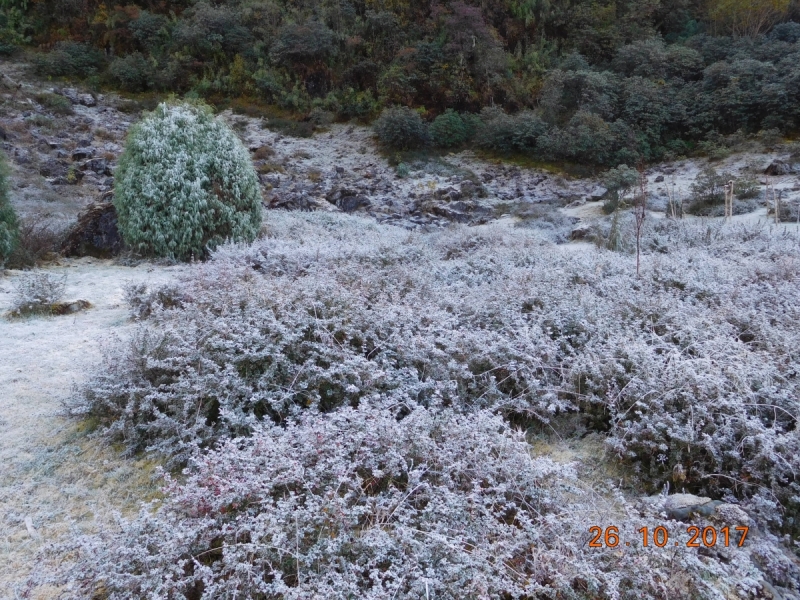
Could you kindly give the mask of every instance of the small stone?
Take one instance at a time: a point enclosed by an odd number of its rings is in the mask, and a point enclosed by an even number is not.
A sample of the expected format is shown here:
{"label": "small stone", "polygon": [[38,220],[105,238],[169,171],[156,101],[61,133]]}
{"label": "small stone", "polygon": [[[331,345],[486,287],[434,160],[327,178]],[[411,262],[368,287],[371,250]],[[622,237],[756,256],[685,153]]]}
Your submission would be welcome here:
{"label": "small stone", "polygon": [[664,181],[665,179],[663,175],[658,175],[654,180],[654,182],[659,183]]}
{"label": "small stone", "polygon": [[746,526],[750,524],[750,517],[746,512],[736,505],[728,503],[721,503],[715,507],[714,512],[712,516],[727,524],[740,525]]}
{"label": "small stone", "polygon": [[83,147],[79,147],[72,151],[71,157],[73,161],[77,161],[92,158],[94,154],[94,150],[91,148]]}
{"label": "small stone", "polygon": [[572,240],[585,240],[589,236],[591,231],[589,227],[585,226],[578,226],[571,231],[570,238]]}
{"label": "small stone", "polygon": [[97,103],[95,98],[90,94],[80,94],[78,97],[78,103],[84,106],[89,107],[94,107]]}

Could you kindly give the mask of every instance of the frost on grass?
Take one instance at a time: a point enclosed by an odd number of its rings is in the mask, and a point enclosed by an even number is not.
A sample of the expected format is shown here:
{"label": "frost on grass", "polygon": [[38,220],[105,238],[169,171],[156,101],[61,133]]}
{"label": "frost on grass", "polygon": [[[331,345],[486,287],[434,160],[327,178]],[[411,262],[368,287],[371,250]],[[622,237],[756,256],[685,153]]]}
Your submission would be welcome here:
{"label": "frost on grass", "polygon": [[[368,421],[389,413],[401,423],[424,410],[470,420],[479,431],[488,411],[516,423],[537,423],[564,436],[597,431],[642,493],[658,492],[682,469],[684,491],[741,504],[762,532],[798,534],[800,442],[797,432],[800,264],[798,239],[772,230],[661,221],[646,232],[642,277],[637,279],[632,256],[603,250],[573,253],[542,242],[535,230],[495,227],[457,228],[430,235],[411,234],[356,218],[319,214],[302,215],[274,212],[264,238],[249,247],[225,245],[181,283],[181,305],[156,303],[129,344],[109,351],[104,366],[69,406],[74,414],[94,416],[108,438],[125,443],[131,452],[148,451],[167,456],[170,466],[199,463],[190,472],[200,490],[206,462],[227,461],[220,485],[249,464],[252,448],[271,439],[291,443],[281,432],[286,424],[301,439],[304,426],[318,432],[351,414]],[[530,573],[508,553],[509,565],[526,575],[500,592],[474,592],[473,597],[514,596],[522,583],[585,591],[584,597],[667,597],[659,591],[636,596],[646,585],[634,562],[623,568],[581,553],[588,524],[545,510],[520,527],[534,542],[540,527],[561,528],[566,546],[554,549],[559,562],[585,556],[587,581],[559,571]],[[203,542],[191,547],[189,533],[174,534],[182,557],[208,552],[194,573],[210,573],[203,585],[221,585],[230,577],[212,569],[235,568],[223,559],[241,540],[215,520]],[[698,554],[687,554],[681,573],[713,572],[742,589],[756,590],[761,572],[750,561],[759,547],[738,562],[731,557],[697,564]],[[164,508],[154,522],[145,516],[111,546],[178,532],[186,514]],[[775,584],[797,589],[797,571],[775,558],[758,561]],[[361,592],[366,594],[377,583],[387,566],[364,551]],[[291,556],[266,555],[285,585],[299,590]],[[563,498],[556,503],[573,515],[593,500]],[[680,586],[670,579],[668,597],[719,597],[710,592],[675,592]],[[348,578],[329,556],[319,572]],[[296,526],[319,532],[309,512]],[[152,557],[175,566],[178,555]],[[323,488],[336,490],[339,483],[325,478]],[[251,485],[269,487],[272,474]],[[191,490],[173,486],[178,500]],[[312,558],[300,558],[300,564],[311,570]],[[231,446],[228,439],[254,436]],[[280,502],[295,502],[288,490]],[[729,576],[735,563],[743,574]]]}

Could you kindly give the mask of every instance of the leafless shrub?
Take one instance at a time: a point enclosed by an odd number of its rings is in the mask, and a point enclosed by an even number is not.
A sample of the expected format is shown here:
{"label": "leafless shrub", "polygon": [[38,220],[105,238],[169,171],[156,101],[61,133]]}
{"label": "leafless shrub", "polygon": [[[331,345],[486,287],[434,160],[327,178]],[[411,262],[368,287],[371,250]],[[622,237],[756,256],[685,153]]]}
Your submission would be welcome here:
{"label": "leafless shrub", "polygon": [[13,310],[21,314],[33,314],[39,312],[49,312],[51,307],[62,299],[66,284],[66,276],[58,276],[43,272],[30,272],[20,276],[15,283],[14,288]]}
{"label": "leafless shrub", "polygon": [[42,217],[32,217],[20,220],[18,243],[7,262],[8,269],[25,269],[39,266],[57,256],[66,235],[66,227],[60,224]]}

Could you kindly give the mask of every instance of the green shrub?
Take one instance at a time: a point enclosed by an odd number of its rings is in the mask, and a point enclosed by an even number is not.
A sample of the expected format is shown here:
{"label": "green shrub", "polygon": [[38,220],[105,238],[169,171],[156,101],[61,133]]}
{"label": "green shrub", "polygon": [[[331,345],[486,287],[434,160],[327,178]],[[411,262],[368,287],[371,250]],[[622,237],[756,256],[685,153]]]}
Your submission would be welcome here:
{"label": "green shrub", "polygon": [[253,241],[261,223],[261,200],[258,180],[248,153],[234,133],[222,122],[214,118],[210,108],[201,104],[172,104],[162,103],[131,130],[115,176],[115,203],[122,237],[128,246],[140,253],[183,260],[202,255],[226,239]]}
{"label": "green shrub", "polygon": [[9,185],[8,181],[9,175],[8,169],[4,155],[0,151],[0,264],[4,263],[13,251],[17,243],[18,237],[18,219],[9,199]]}
{"label": "green shrub", "polygon": [[140,52],[136,52],[123,57],[116,58],[109,67],[109,74],[112,79],[121,89],[133,92],[145,91],[150,86],[150,81],[149,74],[153,72],[153,67]]}
{"label": "green shrub", "polygon": [[624,204],[626,196],[638,182],[638,172],[634,169],[624,164],[617,165],[617,167],[610,169],[603,174],[602,179],[603,184],[608,190],[608,197],[601,208],[605,214],[611,214]]}
{"label": "green shrub", "polygon": [[750,199],[759,197],[761,193],[760,183],[756,180],[752,179],[740,179],[734,182],[734,190],[735,196],[739,199]]}
{"label": "green shrub", "polygon": [[720,174],[712,167],[708,166],[700,172],[691,187],[692,197],[690,204],[686,207],[686,211],[690,214],[701,216],[710,216],[713,211],[714,207],[724,204],[725,196],[724,187],[730,178],[727,174]]}
{"label": "green shrub", "polygon": [[58,77],[67,76],[87,77],[100,71],[104,64],[104,57],[102,52],[86,44],[69,41],[56,43],[51,53],[37,57],[35,61],[36,71],[40,74]]}
{"label": "green shrub", "polygon": [[71,101],[65,97],[60,95],[47,92],[43,92],[35,95],[35,99],[43,106],[55,114],[64,115],[73,114],[73,109]]}
{"label": "green shrub", "polygon": [[432,123],[430,127],[430,132],[432,143],[436,146],[443,148],[451,148],[460,146],[466,142],[468,138],[468,130],[467,125],[459,114],[451,109],[447,109],[444,113],[438,116]]}
{"label": "green shrub", "polygon": [[391,149],[404,150],[418,148],[426,145],[429,139],[428,128],[416,111],[405,107],[395,107],[384,110],[373,126],[381,144]]}

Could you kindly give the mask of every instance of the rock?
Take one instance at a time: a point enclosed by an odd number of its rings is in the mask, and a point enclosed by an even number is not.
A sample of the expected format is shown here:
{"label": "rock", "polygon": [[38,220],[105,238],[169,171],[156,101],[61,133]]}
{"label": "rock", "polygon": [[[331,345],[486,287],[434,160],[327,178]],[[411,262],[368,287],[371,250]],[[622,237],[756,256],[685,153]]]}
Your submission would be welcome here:
{"label": "rock", "polygon": [[40,164],[39,170],[39,174],[45,177],[51,178],[52,177],[65,177],[70,166],[64,161],[53,159],[49,159]]}
{"label": "rock", "polygon": [[657,183],[664,182],[665,179],[663,175],[658,175],[653,181]]}
{"label": "rock", "polygon": [[104,158],[94,158],[87,161],[81,165],[81,170],[88,170],[93,172],[99,175],[112,175],[108,165],[108,161]]}
{"label": "rock", "polygon": [[80,104],[79,95],[76,89],[70,88],[64,88],[62,89],[54,89],[53,93],[61,95],[69,99],[72,104]]}
{"label": "rock", "polygon": [[576,227],[571,231],[570,236],[570,240],[584,240],[588,238],[592,229],[585,225]]}
{"label": "rock", "polygon": [[370,199],[363,195],[357,195],[353,196],[343,196],[336,205],[344,212],[353,212],[362,208],[368,208],[371,204]]}
{"label": "rock", "polygon": [[93,95],[86,93],[88,94],[80,94],[78,97],[78,103],[84,106],[88,107],[92,107],[96,106],[97,102]]}
{"label": "rock", "polygon": [[20,165],[25,165],[30,163],[32,159],[30,151],[26,149],[16,147],[13,151],[13,158],[16,163]]}
{"label": "rock", "polygon": [[460,191],[453,188],[439,188],[434,193],[435,198],[451,202],[460,200],[462,195]]}
{"label": "rock", "polygon": [[106,193],[103,197],[103,201],[89,205],[85,211],[79,215],[78,220],[69,233],[62,249],[65,256],[90,256],[98,258],[108,258],[118,255],[122,248],[122,241],[117,226],[117,215],[114,206],[110,201],[112,194]]}
{"label": "rock", "polygon": [[77,144],[76,144],[78,148],[87,148],[91,146],[92,140],[89,138],[82,138],[78,140]]}
{"label": "rock", "polygon": [[748,526],[750,523],[750,517],[746,512],[736,505],[727,503],[721,503],[714,507],[713,517],[729,525],[737,525]]}
{"label": "rock", "polygon": [[1,126],[0,127],[0,140],[4,140],[8,139],[8,136],[5,129]]}
{"label": "rock", "polygon": [[792,165],[780,160],[775,160],[768,165],[764,171],[764,175],[775,176],[788,175],[794,173],[795,170]]}
{"label": "rock", "polygon": [[71,157],[74,162],[75,161],[83,160],[91,158],[94,156],[94,149],[87,147],[80,147],[72,151]]}
{"label": "rock", "polygon": [[574,208],[585,205],[586,201],[585,199],[580,199],[572,202],[568,204],[565,208]]}

